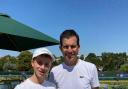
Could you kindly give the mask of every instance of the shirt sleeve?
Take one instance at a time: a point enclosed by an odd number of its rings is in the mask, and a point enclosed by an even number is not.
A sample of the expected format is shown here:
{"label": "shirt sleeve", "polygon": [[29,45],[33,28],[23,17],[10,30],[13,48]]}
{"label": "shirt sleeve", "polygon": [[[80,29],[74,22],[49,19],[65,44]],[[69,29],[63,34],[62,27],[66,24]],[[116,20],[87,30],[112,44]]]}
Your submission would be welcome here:
{"label": "shirt sleeve", "polygon": [[97,69],[95,65],[94,66],[92,73],[92,78],[91,85],[94,89],[94,87],[99,87],[100,86],[99,82]]}
{"label": "shirt sleeve", "polygon": [[18,84],[14,89],[20,89]]}

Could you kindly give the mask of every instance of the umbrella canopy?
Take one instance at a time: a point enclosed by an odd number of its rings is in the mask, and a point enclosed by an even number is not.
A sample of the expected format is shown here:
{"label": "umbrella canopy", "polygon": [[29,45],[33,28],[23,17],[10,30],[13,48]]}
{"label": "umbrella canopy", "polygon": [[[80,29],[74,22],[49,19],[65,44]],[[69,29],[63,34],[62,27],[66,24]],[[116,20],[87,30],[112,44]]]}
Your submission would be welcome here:
{"label": "umbrella canopy", "polygon": [[3,49],[16,51],[20,51],[32,49],[40,47],[55,45],[59,44],[59,41],[49,36],[34,29],[19,22],[13,19],[6,15],[2,14],[0,14],[0,49]]}

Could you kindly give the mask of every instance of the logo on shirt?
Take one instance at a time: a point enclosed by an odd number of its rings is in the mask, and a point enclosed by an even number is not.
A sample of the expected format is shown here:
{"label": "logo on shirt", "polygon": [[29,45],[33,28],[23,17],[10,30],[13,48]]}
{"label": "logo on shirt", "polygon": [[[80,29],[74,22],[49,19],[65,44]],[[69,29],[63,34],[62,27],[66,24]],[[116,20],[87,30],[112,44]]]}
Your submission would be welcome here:
{"label": "logo on shirt", "polygon": [[84,78],[84,76],[80,76],[80,78]]}

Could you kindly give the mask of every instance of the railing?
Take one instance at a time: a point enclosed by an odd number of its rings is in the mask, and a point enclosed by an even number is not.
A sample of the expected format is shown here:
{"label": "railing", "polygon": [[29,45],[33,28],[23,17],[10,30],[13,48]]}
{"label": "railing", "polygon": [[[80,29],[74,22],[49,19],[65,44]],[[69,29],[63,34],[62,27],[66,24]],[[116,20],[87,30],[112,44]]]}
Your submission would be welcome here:
{"label": "railing", "polygon": [[[108,75],[108,74],[104,74],[104,76],[100,76],[99,78],[100,82],[100,89],[128,89],[128,77],[125,77],[115,76],[118,75],[113,73],[113,75],[111,74],[112,75],[109,74],[109,76],[105,76]],[[18,72],[14,73],[16,72],[10,73],[4,72],[6,73],[0,73],[1,74],[0,77],[0,89],[14,89],[14,87],[22,81],[26,79],[26,78],[30,76],[30,75],[26,73],[26,74],[19,72]]]}
{"label": "railing", "polygon": [[7,75],[0,75],[0,89],[14,89],[15,86],[23,81],[31,75],[18,74],[16,75],[9,74],[5,74]]}

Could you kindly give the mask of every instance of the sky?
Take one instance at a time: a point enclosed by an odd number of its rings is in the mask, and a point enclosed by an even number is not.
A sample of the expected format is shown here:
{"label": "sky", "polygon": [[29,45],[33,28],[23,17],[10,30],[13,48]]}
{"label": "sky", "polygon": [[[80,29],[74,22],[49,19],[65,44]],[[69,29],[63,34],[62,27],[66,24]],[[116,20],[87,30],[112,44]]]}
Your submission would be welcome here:
{"label": "sky", "polygon": [[[79,34],[80,40],[80,54],[88,55],[88,53],[94,53],[97,55],[101,55],[101,53],[106,52],[112,52],[116,53],[123,52],[128,52],[128,0],[0,0],[0,13],[3,13],[8,15],[12,18],[35,29],[52,37],[58,40],[61,33],[66,29],[73,29]],[[57,44],[53,46],[46,47],[50,50],[57,56],[61,56],[62,55]],[[18,52],[17,52],[5,50],[0,49],[0,57],[2,56],[9,55],[16,56],[20,53]]]}

